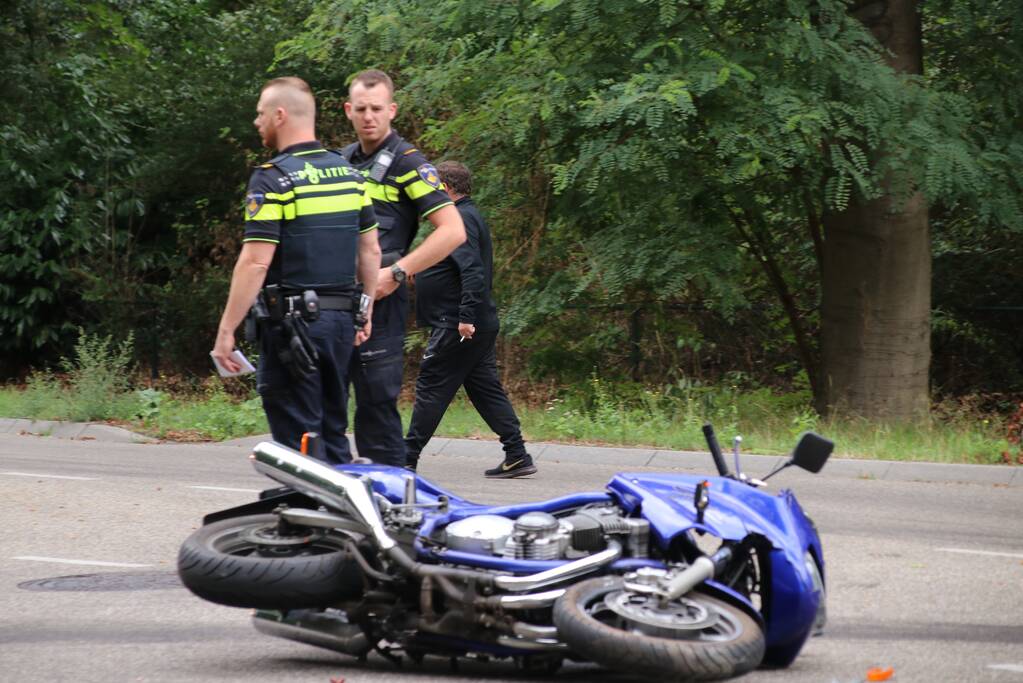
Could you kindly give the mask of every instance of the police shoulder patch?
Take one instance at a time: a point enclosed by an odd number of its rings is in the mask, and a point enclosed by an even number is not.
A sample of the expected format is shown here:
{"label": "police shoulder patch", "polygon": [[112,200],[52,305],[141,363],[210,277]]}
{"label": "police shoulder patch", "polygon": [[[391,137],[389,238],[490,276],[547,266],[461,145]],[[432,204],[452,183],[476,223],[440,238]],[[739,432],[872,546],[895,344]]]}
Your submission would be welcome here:
{"label": "police shoulder patch", "polygon": [[435,189],[440,189],[441,183],[438,173],[434,166],[428,163],[420,165],[417,169],[417,172],[422,180]]}
{"label": "police shoulder patch", "polygon": [[245,208],[249,218],[253,218],[259,211],[265,200],[265,194],[260,192],[249,192],[246,197]]}

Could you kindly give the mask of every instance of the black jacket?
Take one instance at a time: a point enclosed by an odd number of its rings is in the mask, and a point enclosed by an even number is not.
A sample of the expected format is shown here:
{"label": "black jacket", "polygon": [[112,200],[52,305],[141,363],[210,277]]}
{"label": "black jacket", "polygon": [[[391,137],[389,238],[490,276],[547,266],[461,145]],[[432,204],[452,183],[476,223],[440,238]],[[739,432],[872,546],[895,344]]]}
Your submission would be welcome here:
{"label": "black jacket", "polygon": [[498,330],[499,322],[495,305],[491,297],[493,261],[490,231],[474,202],[468,197],[462,197],[455,203],[465,225],[466,240],[445,259],[415,276],[417,324],[422,327],[456,328],[460,322],[471,323],[480,331]]}

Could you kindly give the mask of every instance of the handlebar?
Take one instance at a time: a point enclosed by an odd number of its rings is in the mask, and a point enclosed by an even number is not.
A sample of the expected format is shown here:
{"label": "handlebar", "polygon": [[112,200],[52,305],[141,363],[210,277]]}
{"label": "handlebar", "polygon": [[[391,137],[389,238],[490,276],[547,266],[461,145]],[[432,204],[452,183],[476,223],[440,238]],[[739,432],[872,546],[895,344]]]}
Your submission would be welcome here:
{"label": "handlebar", "polygon": [[708,423],[703,425],[702,430],[706,440],[717,470],[720,476],[726,477],[730,475],[712,425]]}

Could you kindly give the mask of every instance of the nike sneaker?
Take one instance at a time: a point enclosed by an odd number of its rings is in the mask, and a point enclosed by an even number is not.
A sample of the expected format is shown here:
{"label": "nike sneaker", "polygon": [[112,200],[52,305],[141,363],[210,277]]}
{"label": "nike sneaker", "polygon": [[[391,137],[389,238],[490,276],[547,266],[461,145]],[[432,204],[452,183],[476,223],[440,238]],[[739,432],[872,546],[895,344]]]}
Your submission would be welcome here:
{"label": "nike sneaker", "polygon": [[486,478],[514,478],[534,474],[538,471],[529,454],[524,454],[513,459],[507,459],[496,467],[485,471]]}

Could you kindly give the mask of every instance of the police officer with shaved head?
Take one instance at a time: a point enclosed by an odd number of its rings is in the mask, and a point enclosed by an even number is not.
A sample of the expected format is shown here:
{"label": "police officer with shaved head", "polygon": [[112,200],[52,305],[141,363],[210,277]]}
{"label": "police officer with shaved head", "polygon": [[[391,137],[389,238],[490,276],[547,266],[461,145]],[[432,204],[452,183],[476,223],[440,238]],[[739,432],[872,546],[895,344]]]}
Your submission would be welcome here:
{"label": "police officer with shaved head", "polygon": [[[341,151],[367,178],[379,223],[379,240],[382,252],[382,268],[379,272],[373,316],[373,338],[358,348],[352,359],[351,379],[355,394],[354,434],[358,455],[378,463],[399,466],[405,465],[405,449],[397,403],[403,380],[403,351],[409,305],[406,279],[445,258],[466,239],[462,218],[445,192],[436,170],[422,153],[392,130],[391,124],[397,113],[392,80],[383,71],[367,70],[356,74],[349,85],[349,98],[343,107],[359,140]],[[410,250],[422,218],[432,224],[434,230],[416,249]]]}
{"label": "police officer with shaved head", "polygon": [[[261,321],[260,350],[257,385],[275,442],[299,449],[304,432],[316,432],[322,437],[322,450],[311,453],[333,464],[352,461],[346,434],[347,376],[353,345],[364,344],[372,332],[371,323],[359,320],[360,300],[367,317],[380,266],[376,218],[366,179],[338,152],[329,150],[315,139],[316,106],[310,87],[300,78],[288,77],[269,80],[261,91],[254,123],[265,146],[281,152],[252,172],[246,197],[243,245],[234,272],[212,355],[222,367],[233,373],[240,368],[232,357],[236,329],[256,300]],[[358,293],[357,280],[369,284],[365,301]]]}

